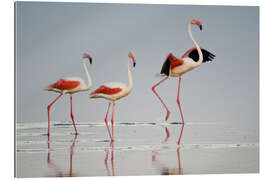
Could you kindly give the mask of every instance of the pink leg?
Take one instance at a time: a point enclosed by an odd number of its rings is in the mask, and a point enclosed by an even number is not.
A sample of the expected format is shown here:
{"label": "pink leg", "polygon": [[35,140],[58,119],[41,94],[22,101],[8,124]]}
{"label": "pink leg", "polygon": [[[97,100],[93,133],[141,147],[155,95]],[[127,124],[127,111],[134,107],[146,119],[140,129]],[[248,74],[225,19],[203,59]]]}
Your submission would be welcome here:
{"label": "pink leg", "polygon": [[112,138],[109,128],[107,118],[109,110],[111,103],[110,101],[109,103],[106,115],[105,119],[105,123],[109,134],[111,141],[112,139]]}
{"label": "pink leg", "polygon": [[155,90],[156,87],[169,78],[170,77],[167,77],[163,79],[152,87],[152,90],[156,95],[163,105],[167,111],[167,114],[165,120],[166,118],[166,122],[168,120],[170,113],[169,109],[167,107],[161,98],[157,93]]}
{"label": "pink leg", "polygon": [[64,94],[61,93],[52,103],[47,106],[48,116],[48,134],[47,134],[49,137],[50,133],[50,110],[51,106]]}
{"label": "pink leg", "polygon": [[75,123],[73,114],[72,109],[72,94],[70,94],[70,115],[72,119],[74,128],[75,130],[75,135],[79,134],[77,133],[77,129]]}
{"label": "pink leg", "polygon": [[180,143],[182,136],[184,125],[184,120],[182,111],[180,103],[180,94],[179,96],[180,92],[180,88],[181,80],[183,78],[179,77],[178,89],[177,102],[180,112],[182,120],[182,126],[180,134],[178,141],[178,145],[180,145]]}
{"label": "pink leg", "polygon": [[181,77],[179,77],[178,89],[177,102],[180,112],[182,120],[182,124],[184,124],[184,120],[182,111],[180,103],[180,94],[179,96],[180,92],[180,89]]}
{"label": "pink leg", "polygon": [[114,140],[114,110],[115,102],[113,102],[112,111],[111,125],[112,127],[112,143]]}

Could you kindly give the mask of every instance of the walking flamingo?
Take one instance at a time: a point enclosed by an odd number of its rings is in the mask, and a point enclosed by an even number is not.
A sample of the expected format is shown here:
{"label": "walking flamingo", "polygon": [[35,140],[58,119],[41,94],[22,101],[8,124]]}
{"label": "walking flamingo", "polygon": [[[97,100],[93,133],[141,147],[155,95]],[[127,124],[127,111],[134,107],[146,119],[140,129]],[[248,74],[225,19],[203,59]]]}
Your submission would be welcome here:
{"label": "walking flamingo", "polygon": [[[128,57],[127,63],[127,67],[129,84],[127,87],[125,84],[118,82],[113,82],[102,85],[97,89],[90,94],[90,98],[103,98],[109,100],[109,102],[105,118],[106,128],[107,126],[108,133],[112,142],[114,141],[114,109],[116,101],[126,96],[131,92],[133,85],[132,77],[130,69],[130,58],[133,62],[133,63],[134,68],[136,64],[136,60],[133,52],[129,52]],[[111,127],[111,134],[109,128],[107,118],[111,103],[113,104],[112,107]]]}
{"label": "walking flamingo", "polygon": [[[152,87],[152,91],[154,92],[165,108],[167,112],[166,119],[165,117],[166,121],[167,121],[170,115],[170,111],[169,110],[161,98],[157,93],[155,89],[156,87],[166,80],[167,80],[171,77],[179,77],[178,87],[177,98],[177,102],[179,109],[182,121],[182,124],[184,124],[184,120],[182,110],[180,104],[180,85],[182,77],[183,74],[192,70],[198,67],[203,63],[214,60],[215,55],[204,49],[199,47],[196,41],[195,41],[191,32],[191,26],[192,24],[197,25],[202,31],[202,25],[200,21],[196,19],[192,19],[188,25],[188,31],[190,38],[195,46],[195,47],[189,50],[180,58],[175,57],[172,53],[169,53],[162,67],[160,75],[167,76]],[[182,134],[182,130],[179,138],[178,143],[179,145]]]}
{"label": "walking flamingo", "polygon": [[48,136],[50,136],[50,109],[53,104],[64,94],[69,94],[70,96],[70,115],[73,122],[73,124],[75,131],[76,136],[78,134],[77,129],[75,123],[73,114],[72,109],[72,94],[75,93],[82,91],[87,91],[91,88],[92,84],[91,78],[88,71],[85,63],[88,58],[89,61],[91,65],[92,63],[92,58],[88,53],[84,53],[83,57],[83,61],[82,61],[85,72],[87,77],[88,83],[88,85],[86,85],[84,81],[80,78],[74,77],[61,79],[57,81],[57,82],[46,87],[45,90],[49,91],[53,91],[61,94],[55,99],[47,106],[48,116]]}

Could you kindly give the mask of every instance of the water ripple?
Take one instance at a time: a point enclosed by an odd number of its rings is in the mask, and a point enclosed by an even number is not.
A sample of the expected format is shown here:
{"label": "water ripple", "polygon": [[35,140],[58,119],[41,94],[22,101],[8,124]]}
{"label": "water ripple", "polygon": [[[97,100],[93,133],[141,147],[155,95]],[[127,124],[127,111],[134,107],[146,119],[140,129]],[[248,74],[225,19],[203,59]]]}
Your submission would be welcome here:
{"label": "water ripple", "polygon": [[[259,144],[257,143],[241,143],[243,144],[237,143],[233,143],[235,144],[183,144],[179,146],[180,145],[174,144],[169,144],[163,145],[165,144],[151,145],[144,145],[128,146],[124,146],[114,147],[115,152],[116,151],[153,151],[151,150],[160,151],[173,151],[177,148],[179,147],[182,149],[214,149],[235,148],[258,148]],[[82,152],[103,151],[111,148],[106,146],[92,147],[85,147],[77,145],[76,147],[76,151]],[[33,153],[48,152],[48,148],[28,149],[19,148],[17,151],[19,153],[23,152],[24,153]],[[57,148],[52,149],[49,151],[57,151],[69,149],[65,147],[59,147]]]}

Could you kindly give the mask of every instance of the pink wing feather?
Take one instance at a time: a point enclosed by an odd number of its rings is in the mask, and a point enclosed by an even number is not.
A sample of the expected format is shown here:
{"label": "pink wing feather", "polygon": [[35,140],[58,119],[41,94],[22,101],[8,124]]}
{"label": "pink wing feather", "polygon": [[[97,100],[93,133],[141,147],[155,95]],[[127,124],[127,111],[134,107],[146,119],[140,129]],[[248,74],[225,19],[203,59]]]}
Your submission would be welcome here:
{"label": "pink wing feather", "polygon": [[55,89],[64,90],[70,90],[75,88],[79,86],[80,84],[80,82],[79,81],[75,81],[69,80],[61,79],[57,81],[57,82],[46,87],[45,90]]}

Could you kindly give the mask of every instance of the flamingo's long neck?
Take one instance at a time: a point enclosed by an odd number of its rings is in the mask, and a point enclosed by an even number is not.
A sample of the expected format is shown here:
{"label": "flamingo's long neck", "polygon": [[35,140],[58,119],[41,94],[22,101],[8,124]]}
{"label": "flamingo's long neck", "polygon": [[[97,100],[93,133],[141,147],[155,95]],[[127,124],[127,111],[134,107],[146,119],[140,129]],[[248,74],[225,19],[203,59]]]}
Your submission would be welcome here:
{"label": "flamingo's long neck", "polygon": [[188,31],[190,38],[197,49],[199,55],[199,59],[196,64],[199,65],[202,63],[203,59],[203,55],[201,50],[194,38],[191,31],[191,23],[189,23],[188,27]]}
{"label": "flamingo's long neck", "polygon": [[130,92],[133,86],[133,82],[131,73],[130,68],[130,59],[128,58],[127,68],[128,72],[128,78],[129,82],[128,89]]}
{"label": "flamingo's long neck", "polygon": [[89,90],[90,89],[92,85],[92,81],[86,66],[86,60],[83,60],[83,66],[87,77],[88,83],[88,85],[82,90]]}

